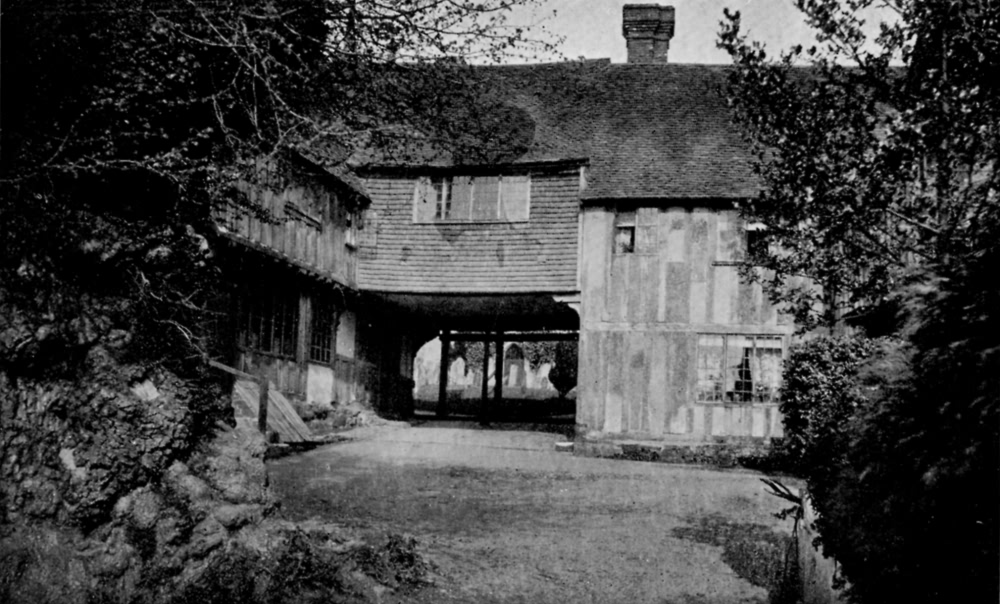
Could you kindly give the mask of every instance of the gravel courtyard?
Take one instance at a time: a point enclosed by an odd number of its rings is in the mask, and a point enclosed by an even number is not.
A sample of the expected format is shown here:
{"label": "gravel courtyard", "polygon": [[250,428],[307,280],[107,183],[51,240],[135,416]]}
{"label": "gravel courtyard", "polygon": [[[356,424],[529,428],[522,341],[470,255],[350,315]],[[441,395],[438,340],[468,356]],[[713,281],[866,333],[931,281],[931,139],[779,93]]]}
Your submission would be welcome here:
{"label": "gravel courtyard", "polygon": [[535,432],[397,426],[360,429],[352,440],[269,462],[270,479],[282,499],[281,515],[291,520],[315,519],[373,531],[395,530],[418,538],[421,552],[433,564],[433,585],[412,595],[415,602],[556,603],[596,602],[706,604],[793,602],[779,585],[791,578],[785,570],[792,521],[774,518],[785,502],[767,494],[757,474],[650,463],[577,457],[554,451],[559,435]]}

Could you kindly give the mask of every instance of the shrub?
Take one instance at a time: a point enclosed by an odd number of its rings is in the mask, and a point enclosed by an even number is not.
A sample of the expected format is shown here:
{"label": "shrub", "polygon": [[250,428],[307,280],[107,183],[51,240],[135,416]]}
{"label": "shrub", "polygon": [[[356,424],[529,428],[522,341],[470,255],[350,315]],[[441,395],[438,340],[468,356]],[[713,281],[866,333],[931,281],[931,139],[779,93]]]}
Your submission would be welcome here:
{"label": "shrub", "polygon": [[858,383],[859,372],[867,359],[881,350],[888,342],[860,337],[820,337],[795,346],[785,362],[780,409],[784,418],[785,437],[779,453],[793,470],[808,478],[828,467],[838,451],[843,452],[846,446],[845,437],[850,420],[866,399]]}
{"label": "shrub", "polygon": [[839,560],[856,602],[998,602],[1000,555],[998,514],[1000,510],[1000,371],[1000,292],[995,275],[1000,249],[995,243],[985,253],[940,265],[903,296],[910,315],[906,335],[909,345],[885,362],[869,366],[863,376],[878,387],[870,390],[871,403],[863,406],[851,425],[846,455],[831,478],[814,491],[818,527],[825,549]]}
{"label": "shrub", "polygon": [[1000,480],[1000,312],[1000,287],[995,277],[1000,248],[994,243],[976,255],[940,263],[900,295],[908,315],[904,344],[878,348],[874,342],[817,340],[795,351],[788,366],[785,403],[790,448],[797,453],[817,515],[816,525],[825,553],[835,557],[848,584],[850,601],[868,604],[887,602],[945,603],[950,602],[997,602],[1000,597]]}

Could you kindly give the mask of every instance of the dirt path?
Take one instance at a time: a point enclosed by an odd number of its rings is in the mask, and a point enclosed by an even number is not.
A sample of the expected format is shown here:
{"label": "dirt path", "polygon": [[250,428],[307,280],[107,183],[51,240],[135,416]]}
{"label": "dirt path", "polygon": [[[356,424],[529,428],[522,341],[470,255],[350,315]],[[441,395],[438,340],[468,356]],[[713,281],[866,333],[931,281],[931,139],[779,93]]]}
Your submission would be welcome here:
{"label": "dirt path", "polygon": [[374,530],[391,530],[416,536],[437,570],[436,587],[413,597],[420,602],[573,603],[598,602],[715,604],[783,601],[778,590],[790,525],[771,516],[783,503],[765,493],[756,475],[649,463],[582,458],[554,451],[555,434],[424,428],[391,428],[370,433],[362,440],[330,446],[270,463],[271,480],[283,498],[282,515],[293,520],[316,518]]}

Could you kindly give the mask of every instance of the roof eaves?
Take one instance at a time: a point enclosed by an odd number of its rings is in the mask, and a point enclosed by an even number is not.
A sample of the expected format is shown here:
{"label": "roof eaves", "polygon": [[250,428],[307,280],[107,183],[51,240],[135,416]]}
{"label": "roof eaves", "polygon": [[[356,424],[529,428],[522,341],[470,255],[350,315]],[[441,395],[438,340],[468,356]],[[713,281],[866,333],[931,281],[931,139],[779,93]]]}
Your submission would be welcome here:
{"label": "roof eaves", "polygon": [[331,178],[339,187],[344,192],[353,197],[363,205],[370,201],[370,197],[361,179],[350,169],[342,163],[336,164],[329,164],[322,161],[317,155],[302,149],[298,149],[293,152],[299,159],[306,162]]}
{"label": "roof eaves", "polygon": [[400,164],[372,165],[356,168],[356,172],[363,177],[378,175],[412,175],[470,173],[491,173],[499,170],[552,169],[577,167],[589,165],[589,158],[566,158],[553,160],[520,161],[482,164],[457,164],[443,165],[421,164]]}

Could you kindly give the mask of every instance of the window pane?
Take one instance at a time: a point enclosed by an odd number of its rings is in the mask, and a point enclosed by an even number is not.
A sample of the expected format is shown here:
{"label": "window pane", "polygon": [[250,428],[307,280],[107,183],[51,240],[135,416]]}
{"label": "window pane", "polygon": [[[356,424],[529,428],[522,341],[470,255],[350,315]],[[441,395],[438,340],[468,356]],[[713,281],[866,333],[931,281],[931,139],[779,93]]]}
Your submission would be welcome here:
{"label": "window pane", "polygon": [[618,254],[633,253],[635,246],[635,227],[617,227],[615,231],[614,246],[614,253]]}
{"label": "window pane", "polygon": [[287,296],[282,296],[280,300],[281,310],[279,328],[279,353],[285,355],[294,356],[296,351],[297,327],[297,312],[298,300],[292,300]]}
{"label": "window pane", "polygon": [[697,400],[701,402],[756,403],[777,403],[780,385],[783,353],[783,338],[779,336],[748,336],[736,334],[715,335],[711,334],[700,334],[698,341],[698,359],[697,363],[698,379]]}
{"label": "window pane", "polygon": [[752,357],[753,347],[753,341],[750,337],[739,335],[728,335],[727,340],[726,365],[727,369],[726,384],[726,399],[730,402],[748,402],[752,401],[753,385]]}
{"label": "window pane", "polygon": [[435,178],[431,181],[433,192],[433,197],[435,201],[435,218],[440,219],[445,218],[450,214],[451,200],[451,187],[450,178]]}
{"label": "window pane", "polygon": [[460,176],[453,179],[453,191],[451,203],[451,211],[447,218],[449,220],[468,220],[470,216],[473,191],[472,178]]}
{"label": "window pane", "polygon": [[615,254],[632,253],[635,249],[635,239],[636,211],[619,211],[615,213],[613,250]]}
{"label": "window pane", "polygon": [[705,402],[717,402],[723,400],[723,369],[724,337],[720,335],[701,334],[698,340],[697,379],[697,400]]}
{"label": "window pane", "polygon": [[328,363],[332,361],[333,323],[333,307],[328,298],[316,296],[312,300],[310,360],[324,363]]}
{"label": "window pane", "polygon": [[755,383],[754,396],[754,402],[776,402],[778,398],[778,393],[781,383],[782,356],[782,341],[780,337],[763,337],[757,337],[754,353],[755,360],[754,365],[754,379]]}
{"label": "window pane", "polygon": [[525,221],[529,220],[530,190],[530,176],[507,176],[502,178],[501,194],[502,198],[501,207],[501,218],[510,221]]}
{"label": "window pane", "polygon": [[498,216],[498,208],[499,178],[495,176],[479,177],[475,178],[474,183],[472,214],[472,220],[495,220]]}
{"label": "window pane", "polygon": [[261,300],[260,313],[261,318],[260,329],[256,346],[259,350],[268,351],[272,351],[273,333],[273,311],[274,307],[271,298],[262,296]]}
{"label": "window pane", "polygon": [[[417,180],[414,187],[413,199],[414,209],[414,221],[417,223],[428,223],[433,222],[437,209],[437,200],[435,196],[435,190],[429,179],[424,177]],[[338,206],[339,211],[343,206]]]}

